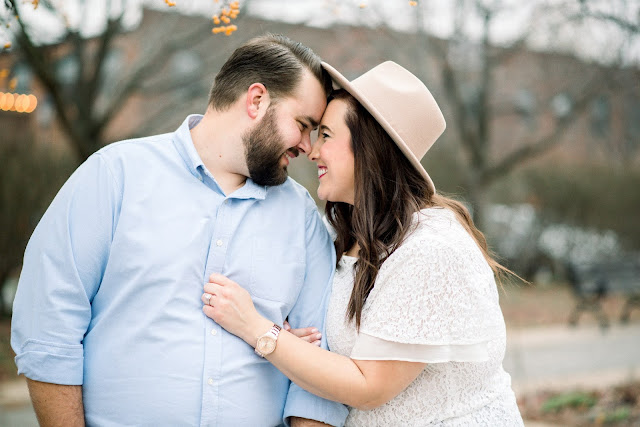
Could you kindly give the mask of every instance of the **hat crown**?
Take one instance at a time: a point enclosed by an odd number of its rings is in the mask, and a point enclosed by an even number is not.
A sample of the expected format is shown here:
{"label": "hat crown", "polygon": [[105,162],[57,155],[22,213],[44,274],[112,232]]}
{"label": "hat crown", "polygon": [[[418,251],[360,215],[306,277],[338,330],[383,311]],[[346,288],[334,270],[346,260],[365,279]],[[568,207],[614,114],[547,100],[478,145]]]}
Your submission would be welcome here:
{"label": "hat crown", "polygon": [[392,61],[388,61],[379,65],[351,82],[369,101],[387,121],[419,161],[444,131],[446,124],[441,111],[429,90],[415,75]]}
{"label": "hat crown", "polygon": [[446,124],[443,114],[429,90],[416,76],[401,66],[391,61],[387,61],[377,66],[350,82],[328,64],[322,64],[337,84],[346,90],[362,104],[386,131],[405,155],[427,180],[435,192],[431,179],[420,163],[421,159],[445,130]]}

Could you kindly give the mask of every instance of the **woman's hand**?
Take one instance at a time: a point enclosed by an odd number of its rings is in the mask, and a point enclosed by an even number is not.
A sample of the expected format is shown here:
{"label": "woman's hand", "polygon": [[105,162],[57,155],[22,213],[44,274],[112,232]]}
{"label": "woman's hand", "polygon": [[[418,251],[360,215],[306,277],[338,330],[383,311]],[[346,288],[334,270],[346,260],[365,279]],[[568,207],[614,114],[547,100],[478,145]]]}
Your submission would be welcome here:
{"label": "woman's hand", "polygon": [[322,335],[317,328],[313,327],[301,328],[296,329],[292,329],[289,323],[285,319],[283,329],[291,333],[302,340],[310,343],[317,346],[321,346],[321,341]]}
{"label": "woman's hand", "polygon": [[258,337],[266,332],[272,327],[273,323],[264,318],[256,311],[250,295],[246,290],[236,283],[222,275],[214,273],[209,278],[210,282],[205,284],[202,299],[204,305],[203,310],[205,314],[229,332],[243,339],[250,345],[255,347]]}

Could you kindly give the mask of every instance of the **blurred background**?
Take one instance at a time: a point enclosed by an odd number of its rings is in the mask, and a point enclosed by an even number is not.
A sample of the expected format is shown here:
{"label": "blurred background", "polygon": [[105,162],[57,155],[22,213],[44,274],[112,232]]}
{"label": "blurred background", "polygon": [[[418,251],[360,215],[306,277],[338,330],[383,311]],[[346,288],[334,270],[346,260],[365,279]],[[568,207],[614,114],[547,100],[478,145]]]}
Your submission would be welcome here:
{"label": "blurred background", "polygon": [[[306,44],[351,80],[384,60],[394,60],[424,80],[447,117],[447,130],[423,160],[438,189],[466,203],[500,260],[531,283],[503,283],[500,299],[510,337],[504,367],[510,372],[526,425],[640,425],[640,0],[417,0],[239,0],[144,0],[5,0],[0,7],[0,425],[36,425],[23,379],[17,376],[9,341],[11,306],[27,240],[55,194],[74,169],[93,152],[114,141],[176,130],[187,114],[204,112],[210,86],[223,62],[237,46],[256,35],[274,31]],[[300,158],[292,163],[290,174],[316,196],[317,172],[312,164]]]}

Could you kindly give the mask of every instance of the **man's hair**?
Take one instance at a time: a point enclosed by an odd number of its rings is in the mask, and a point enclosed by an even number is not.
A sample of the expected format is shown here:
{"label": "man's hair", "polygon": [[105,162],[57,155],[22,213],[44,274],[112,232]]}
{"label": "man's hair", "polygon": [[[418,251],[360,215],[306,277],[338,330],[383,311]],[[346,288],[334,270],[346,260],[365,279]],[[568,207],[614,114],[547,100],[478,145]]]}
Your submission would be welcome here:
{"label": "man's hair", "polygon": [[208,105],[219,112],[227,109],[254,83],[262,83],[267,89],[272,99],[276,100],[292,95],[301,79],[305,68],[309,70],[317,79],[324,89],[326,96],[331,92],[331,80],[327,72],[322,68],[320,58],[309,48],[282,35],[268,34],[251,39],[236,49],[216,76],[210,92]]}

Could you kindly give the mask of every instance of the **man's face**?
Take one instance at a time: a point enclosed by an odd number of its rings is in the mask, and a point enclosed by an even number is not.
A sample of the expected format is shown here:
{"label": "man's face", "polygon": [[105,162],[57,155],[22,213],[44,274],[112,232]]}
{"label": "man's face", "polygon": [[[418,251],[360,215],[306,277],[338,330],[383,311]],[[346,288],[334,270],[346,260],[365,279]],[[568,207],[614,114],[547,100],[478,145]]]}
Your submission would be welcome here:
{"label": "man's face", "polygon": [[276,114],[276,109],[271,105],[260,122],[243,136],[243,140],[245,148],[245,155],[250,177],[257,185],[273,186],[283,184],[287,177],[287,165],[281,166],[281,160],[284,155],[291,154],[294,158],[298,154],[296,148],[286,149],[284,139],[281,135],[277,125]]}
{"label": "man's face", "polygon": [[245,156],[250,178],[258,185],[274,186],[284,183],[287,177],[287,167],[290,159],[298,156],[299,152],[308,153],[311,148],[310,134],[317,126],[326,106],[326,97],[321,85],[310,72],[305,71],[295,92],[290,96],[270,104],[263,118],[243,136],[243,140],[245,148]]}

